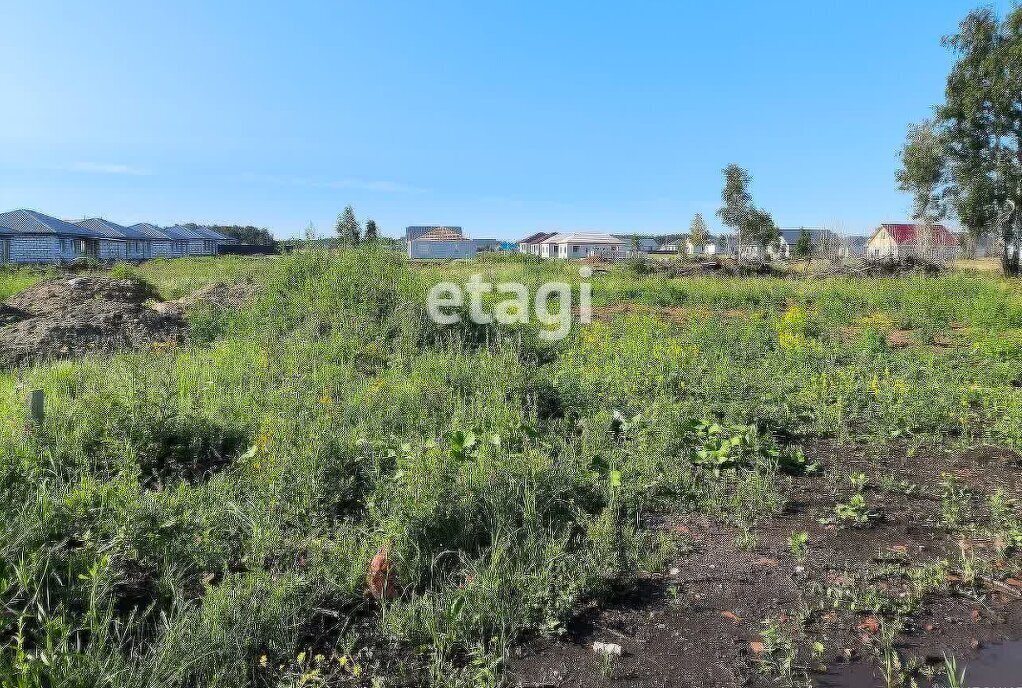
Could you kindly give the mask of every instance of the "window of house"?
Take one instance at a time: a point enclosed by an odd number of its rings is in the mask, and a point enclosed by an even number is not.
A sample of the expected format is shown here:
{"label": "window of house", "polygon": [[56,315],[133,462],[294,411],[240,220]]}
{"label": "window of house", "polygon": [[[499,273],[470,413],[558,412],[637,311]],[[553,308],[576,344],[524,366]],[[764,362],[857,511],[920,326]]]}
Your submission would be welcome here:
{"label": "window of house", "polygon": [[580,247],[578,246],[573,246],[572,248],[572,252],[574,253],[578,253],[580,249]]}

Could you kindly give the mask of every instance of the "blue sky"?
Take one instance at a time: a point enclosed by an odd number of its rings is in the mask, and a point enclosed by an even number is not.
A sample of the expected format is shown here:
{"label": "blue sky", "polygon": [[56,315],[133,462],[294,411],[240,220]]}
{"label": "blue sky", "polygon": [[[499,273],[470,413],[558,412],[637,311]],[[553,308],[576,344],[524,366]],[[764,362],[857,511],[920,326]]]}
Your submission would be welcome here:
{"label": "blue sky", "polygon": [[579,229],[649,233],[683,231],[698,211],[716,228],[722,166],[736,161],[753,173],[753,198],[783,226],[827,226],[846,233],[863,233],[876,223],[906,218],[910,201],[894,187],[897,153],[909,123],[924,118],[941,98],[951,57],[939,42],[975,4],[971,2],[746,2],[687,4],[676,2],[190,2],[28,2],[3,0],[0,62],[0,209],[28,207],[66,218],[100,215],[121,223],[190,221],[268,226],[279,236],[299,236],[311,221],[325,235],[344,204],[353,203],[361,220],[373,216],[386,234],[399,235],[406,224],[461,224],[470,236],[513,239],[538,230]]}

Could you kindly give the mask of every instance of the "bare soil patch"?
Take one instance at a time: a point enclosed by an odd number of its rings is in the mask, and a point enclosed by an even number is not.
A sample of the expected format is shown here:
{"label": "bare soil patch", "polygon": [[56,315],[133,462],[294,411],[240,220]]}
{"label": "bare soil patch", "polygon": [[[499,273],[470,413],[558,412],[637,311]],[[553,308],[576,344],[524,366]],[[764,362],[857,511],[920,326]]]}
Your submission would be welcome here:
{"label": "bare soil patch", "polygon": [[97,353],[111,353],[119,350],[140,348],[161,343],[184,341],[187,329],[186,311],[202,303],[224,308],[239,308],[257,292],[256,284],[213,284],[175,301],[163,302],[154,288],[144,281],[91,276],[71,276],[37,284],[15,295],[0,305],[0,367],[10,367],[36,361],[77,357]]}
{"label": "bare soil patch", "polygon": [[[1018,588],[1019,557],[995,563],[995,575],[969,582],[957,567],[963,554],[990,555],[991,542],[965,541],[941,525],[942,483],[949,474],[974,494],[975,507],[998,486],[1011,496],[1022,493],[1018,454],[986,447],[965,451],[893,449],[819,444],[806,453],[825,467],[823,474],[791,479],[783,512],[758,523],[755,543],[742,545],[737,528],[703,516],[667,520],[661,525],[688,538],[690,549],[664,571],[649,573],[605,604],[587,609],[572,622],[563,638],[538,638],[526,643],[511,667],[512,682],[522,686],[713,686],[776,685],[765,670],[778,655],[764,652],[762,631],[771,623],[810,656],[814,642],[822,649],[805,667],[818,684],[827,673],[863,665],[867,670],[876,664],[885,623],[884,614],[868,608],[874,594],[896,602],[910,596],[912,572],[947,559],[952,565],[938,588],[927,592],[910,614],[894,645],[902,656],[935,665],[946,651],[965,658],[987,644],[1022,637],[1022,589]],[[847,473],[864,472],[869,478],[864,494],[877,519],[865,528],[824,523],[850,491]],[[591,649],[594,642],[618,643],[625,653],[610,666]],[[807,555],[796,558],[788,538],[796,531],[808,533]]]}
{"label": "bare soil patch", "polygon": [[172,301],[160,302],[152,304],[153,309],[163,314],[183,316],[189,309],[202,305],[207,305],[221,309],[235,309],[240,308],[253,299],[261,290],[259,285],[251,281],[232,283],[216,283],[205,286],[188,295]]}
{"label": "bare soil patch", "polygon": [[147,304],[160,298],[153,287],[139,280],[84,276],[76,276],[39,283],[8,299],[3,308],[5,324],[0,329],[0,365],[11,366],[31,361],[79,356],[91,353],[108,353],[121,349],[139,347],[157,342],[178,341],[183,337],[184,323],[181,318],[156,312]]}

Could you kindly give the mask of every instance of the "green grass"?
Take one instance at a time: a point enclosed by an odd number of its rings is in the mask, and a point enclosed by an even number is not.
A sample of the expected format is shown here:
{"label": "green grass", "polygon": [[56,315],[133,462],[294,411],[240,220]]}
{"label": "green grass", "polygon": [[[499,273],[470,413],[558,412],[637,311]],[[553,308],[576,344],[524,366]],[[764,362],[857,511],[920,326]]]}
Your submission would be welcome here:
{"label": "green grass", "polygon": [[[391,252],[365,251],[301,253],[274,259],[194,259],[145,263],[137,272],[171,299],[218,280],[252,279],[265,286],[255,302],[241,312],[199,311],[192,315],[192,344],[26,368],[0,377],[0,680],[12,685],[215,686],[337,685],[376,676],[381,684],[489,685],[498,680],[506,650],[528,632],[557,634],[586,600],[602,597],[614,580],[661,567],[675,544],[660,531],[642,528],[643,514],[706,512],[746,527],[780,508],[784,472],[798,471],[796,445],[822,436],[847,441],[1022,445],[1022,287],[994,276],[969,273],[899,279],[656,279],[619,269],[592,278],[597,304],[630,302],[651,308],[593,324],[552,345],[537,338],[535,328],[436,327],[425,315],[424,296],[430,285],[480,272],[493,281],[580,280],[573,266],[504,257],[413,267]],[[365,597],[368,563],[381,548],[387,550],[401,595],[383,603]],[[24,395],[35,387],[46,390],[47,418],[38,428],[29,421]],[[39,278],[35,272],[0,273],[0,293],[11,294]],[[884,338],[894,328],[911,330],[913,345],[894,350]],[[955,346],[933,345],[951,331]]]}
{"label": "green grass", "polygon": [[52,276],[54,271],[43,268],[1,268],[0,273],[0,300],[4,300],[45,278]]}

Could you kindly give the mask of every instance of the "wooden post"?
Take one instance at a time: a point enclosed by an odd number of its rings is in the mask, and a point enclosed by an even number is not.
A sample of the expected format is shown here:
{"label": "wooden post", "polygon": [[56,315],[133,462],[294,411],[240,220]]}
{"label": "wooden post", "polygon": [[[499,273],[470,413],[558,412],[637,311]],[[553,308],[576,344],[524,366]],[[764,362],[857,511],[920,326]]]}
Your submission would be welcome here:
{"label": "wooden post", "polygon": [[44,391],[41,389],[31,391],[29,396],[30,404],[30,410],[33,421],[38,424],[42,424],[45,417],[45,412]]}

